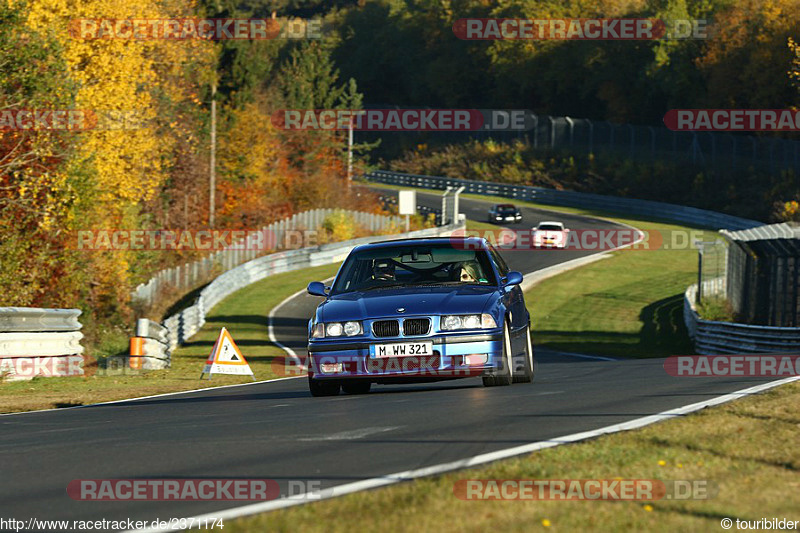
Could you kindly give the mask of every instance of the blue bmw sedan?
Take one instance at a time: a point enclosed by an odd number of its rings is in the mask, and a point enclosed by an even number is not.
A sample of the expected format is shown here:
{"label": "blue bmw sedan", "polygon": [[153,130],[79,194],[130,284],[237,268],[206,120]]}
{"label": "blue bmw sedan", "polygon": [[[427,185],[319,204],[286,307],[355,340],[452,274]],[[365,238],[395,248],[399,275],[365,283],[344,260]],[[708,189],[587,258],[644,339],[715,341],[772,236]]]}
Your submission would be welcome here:
{"label": "blue bmw sedan", "polygon": [[309,322],[308,377],[310,390],[313,396],[337,395],[341,389],[350,394],[368,393],[372,383],[409,383],[480,376],[486,387],[533,382],[534,357],[530,334],[530,320],[521,288],[522,274],[510,270],[501,256],[485,239],[466,237],[440,237],[387,241],[355,247],[342,265],[330,287],[315,281],[308,285],[308,293],[325,298]]}

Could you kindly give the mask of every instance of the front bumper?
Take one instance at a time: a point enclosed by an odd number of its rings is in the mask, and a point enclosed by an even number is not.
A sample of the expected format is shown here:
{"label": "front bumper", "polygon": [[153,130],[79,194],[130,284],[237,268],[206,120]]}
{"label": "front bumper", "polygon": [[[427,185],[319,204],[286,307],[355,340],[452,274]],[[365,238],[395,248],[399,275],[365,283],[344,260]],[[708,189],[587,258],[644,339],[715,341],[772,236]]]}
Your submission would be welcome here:
{"label": "front bumper", "polygon": [[[310,342],[308,348],[309,355],[308,364],[309,375],[314,379],[334,379],[368,378],[378,381],[382,378],[416,378],[449,379],[484,375],[500,369],[502,364],[503,335],[501,330],[488,333],[437,335],[429,337],[372,339],[359,341],[323,342]],[[371,357],[369,346],[397,342],[433,342],[433,355],[380,358]]]}

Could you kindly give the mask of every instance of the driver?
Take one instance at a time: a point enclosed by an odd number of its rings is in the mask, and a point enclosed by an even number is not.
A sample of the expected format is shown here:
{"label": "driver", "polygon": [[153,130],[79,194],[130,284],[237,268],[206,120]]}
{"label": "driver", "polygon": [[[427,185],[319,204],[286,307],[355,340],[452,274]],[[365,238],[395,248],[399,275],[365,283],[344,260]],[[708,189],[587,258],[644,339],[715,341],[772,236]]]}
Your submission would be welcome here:
{"label": "driver", "polygon": [[395,281],[395,267],[393,263],[387,260],[376,260],[373,266],[373,280],[391,281]]}

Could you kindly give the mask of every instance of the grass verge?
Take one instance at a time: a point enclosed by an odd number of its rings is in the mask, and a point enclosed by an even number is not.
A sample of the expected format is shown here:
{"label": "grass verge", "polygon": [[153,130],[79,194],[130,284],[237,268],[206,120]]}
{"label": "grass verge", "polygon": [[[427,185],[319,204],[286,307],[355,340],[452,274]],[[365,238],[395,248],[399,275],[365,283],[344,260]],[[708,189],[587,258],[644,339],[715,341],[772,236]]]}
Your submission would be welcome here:
{"label": "grass verge", "polygon": [[[786,443],[795,441],[800,421],[800,384],[794,383],[758,395],[634,431],[604,436],[591,441],[543,450],[530,455],[464,471],[415,481],[225,523],[225,533],[268,531],[279,532],[302,531],[349,532],[357,522],[359,531],[637,531],[719,531],[722,518],[749,520],[778,517],[800,521],[800,496],[798,474],[800,467],[800,451]],[[462,501],[453,495],[453,484],[464,479],[616,479],[705,480],[719,491],[713,498],[702,500],[660,500],[652,502],[612,501]]]}
{"label": "grass verge", "polygon": [[70,378],[35,378],[30,381],[0,382],[0,412],[4,413],[64,407],[216,386],[250,382],[250,377],[215,376],[210,380],[198,379],[205,361],[222,326],[227,327],[259,380],[277,378],[270,365],[273,358],[284,354],[282,350],[270,343],[267,334],[267,315],[272,308],[290,295],[304,288],[310,279],[324,279],[334,275],[339,265],[334,264],[271,276],[231,295],[212,309],[203,328],[186,344],[178,348],[172,355],[172,367],[164,370],[120,375],[98,375],[95,368],[88,368],[87,376]]}
{"label": "grass verge", "polygon": [[632,358],[655,357],[694,353],[683,320],[683,293],[696,280],[697,250],[689,247],[672,246],[671,237],[691,232],[697,237],[708,240],[717,234],[681,226],[616,218],[621,222],[668,236],[667,246],[656,250],[626,249],[612,253],[610,258],[561,274],[535,286],[526,295],[526,302],[532,317],[535,344],[562,351]]}

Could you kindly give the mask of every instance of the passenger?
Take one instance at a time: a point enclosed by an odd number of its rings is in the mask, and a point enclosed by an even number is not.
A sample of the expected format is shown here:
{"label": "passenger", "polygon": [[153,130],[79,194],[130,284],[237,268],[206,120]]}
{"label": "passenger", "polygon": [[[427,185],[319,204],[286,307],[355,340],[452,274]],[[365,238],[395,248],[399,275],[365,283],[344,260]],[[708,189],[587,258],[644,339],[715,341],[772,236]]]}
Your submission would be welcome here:
{"label": "passenger", "polygon": [[476,283],[481,277],[477,266],[472,262],[466,262],[468,263],[463,263],[460,267],[459,277],[458,280],[465,283]]}

